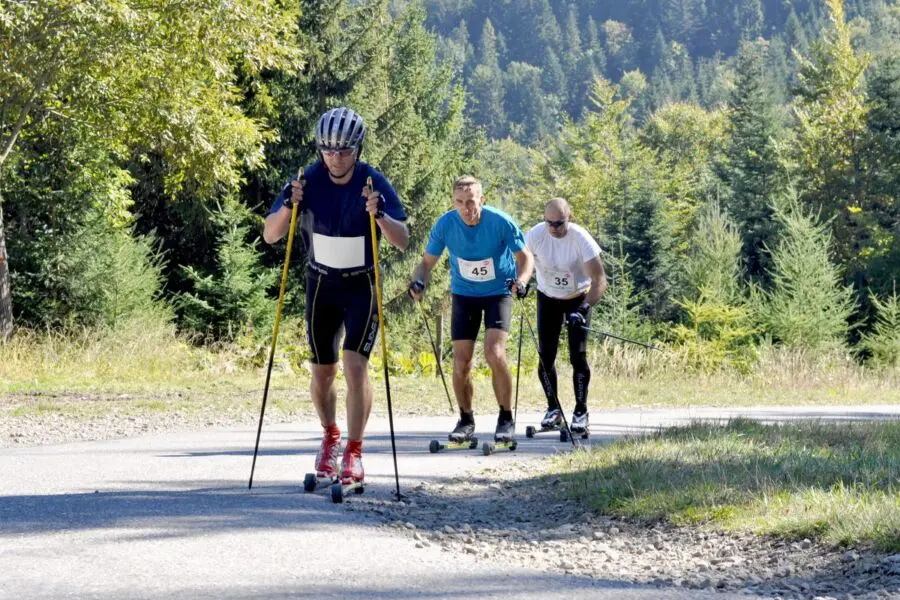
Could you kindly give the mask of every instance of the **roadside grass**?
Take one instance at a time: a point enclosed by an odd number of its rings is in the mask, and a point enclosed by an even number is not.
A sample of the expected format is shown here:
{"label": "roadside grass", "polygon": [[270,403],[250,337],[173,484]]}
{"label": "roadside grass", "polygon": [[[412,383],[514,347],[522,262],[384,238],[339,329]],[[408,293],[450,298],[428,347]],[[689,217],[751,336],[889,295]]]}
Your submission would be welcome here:
{"label": "roadside grass", "polygon": [[[50,331],[18,331],[9,343],[0,343],[0,415],[63,412],[75,414],[212,410],[258,413],[268,355],[268,344],[246,342],[231,345],[201,346],[191,344],[169,324],[151,320],[123,323],[115,331],[89,330],[66,334]],[[660,407],[841,404],[850,405],[894,404],[900,401],[900,372],[870,370],[841,355],[809,355],[772,348],[761,351],[758,363],[750,374],[728,371],[706,374],[691,371],[682,354],[671,348],[656,352],[608,341],[591,344],[590,355],[594,370],[589,401],[594,411],[633,407]],[[451,414],[442,385],[426,352],[415,356],[391,355],[391,380],[392,402],[400,414]],[[303,358],[303,343],[286,334],[276,354],[269,395],[272,410],[285,415],[314,413],[308,393],[309,365]],[[536,360],[531,342],[524,348],[518,410],[542,410],[546,403],[535,372]],[[475,381],[477,414],[491,414],[495,411],[489,371],[476,354]],[[375,392],[375,414],[387,411],[379,351],[375,352],[370,368]],[[562,357],[558,362],[561,402],[567,409],[573,407],[571,373]],[[452,397],[451,362],[447,357],[444,364]],[[511,338],[508,357],[514,365],[516,342]],[[340,373],[337,385],[344,391]]]}
{"label": "roadside grass", "polygon": [[615,514],[646,520],[664,520],[681,525],[707,525],[728,530],[772,534],[792,539],[809,538],[844,545],[871,545],[883,551],[900,551],[900,421],[832,423],[814,421],[771,425],[740,417],[724,425],[699,423],[662,430],[653,435],[619,441],[589,450],[555,456],[549,471],[560,480],[559,495],[584,503],[598,513]]}

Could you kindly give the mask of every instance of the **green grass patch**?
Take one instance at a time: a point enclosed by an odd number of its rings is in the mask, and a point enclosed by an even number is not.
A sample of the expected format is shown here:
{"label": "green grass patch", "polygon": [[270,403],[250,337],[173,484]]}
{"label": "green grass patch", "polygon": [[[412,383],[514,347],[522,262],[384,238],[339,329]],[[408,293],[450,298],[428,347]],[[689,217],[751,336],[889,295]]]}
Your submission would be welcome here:
{"label": "green grass patch", "polygon": [[807,537],[842,544],[873,544],[881,550],[900,551],[900,422],[802,423],[767,425],[749,419],[736,419],[723,426],[699,423],[667,429],[646,437],[634,438],[555,458],[552,470],[561,474],[560,493],[583,502],[598,512],[651,520],[662,519],[677,524],[708,524],[730,530],[744,530],[801,539]]}

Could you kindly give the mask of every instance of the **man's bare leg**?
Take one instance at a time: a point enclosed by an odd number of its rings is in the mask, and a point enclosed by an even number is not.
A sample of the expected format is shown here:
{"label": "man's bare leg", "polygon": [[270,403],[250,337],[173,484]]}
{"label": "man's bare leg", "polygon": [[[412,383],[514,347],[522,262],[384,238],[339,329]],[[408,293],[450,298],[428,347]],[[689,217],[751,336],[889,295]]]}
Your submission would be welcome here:
{"label": "man's bare leg", "polygon": [[452,378],[454,391],[460,411],[468,413],[472,412],[474,390],[471,375],[475,344],[473,340],[453,340],[454,368]]}
{"label": "man's bare leg", "polygon": [[348,436],[350,440],[361,440],[371,411],[373,394],[368,374],[368,358],[356,352],[345,350],[343,354],[344,375],[347,386],[347,418]]}
{"label": "man's bare leg", "polygon": [[337,396],[333,385],[337,370],[337,363],[324,365],[312,364],[312,376],[310,384],[310,393],[322,427],[326,428],[336,423],[336,404]]}
{"label": "man's bare leg", "polygon": [[340,430],[335,421],[336,403],[336,393],[333,385],[337,370],[337,363],[325,365],[312,365],[312,376],[310,384],[310,391],[312,399],[324,431],[321,447],[316,457],[315,466],[316,472],[319,477],[335,477],[337,473],[337,463],[341,437]]}
{"label": "man's bare leg", "polygon": [[368,362],[367,358],[356,352],[344,350],[344,374],[347,385],[347,417],[348,439],[342,460],[341,473],[341,480],[345,484],[364,480],[364,470],[362,464],[362,442],[365,429],[372,406],[372,391],[368,376],[367,366]]}
{"label": "man's bare leg", "polygon": [[484,345],[484,353],[486,361],[491,369],[493,389],[499,406],[505,410],[512,411],[512,378],[507,359],[506,349],[508,337],[508,333],[500,329],[491,328],[486,330]]}

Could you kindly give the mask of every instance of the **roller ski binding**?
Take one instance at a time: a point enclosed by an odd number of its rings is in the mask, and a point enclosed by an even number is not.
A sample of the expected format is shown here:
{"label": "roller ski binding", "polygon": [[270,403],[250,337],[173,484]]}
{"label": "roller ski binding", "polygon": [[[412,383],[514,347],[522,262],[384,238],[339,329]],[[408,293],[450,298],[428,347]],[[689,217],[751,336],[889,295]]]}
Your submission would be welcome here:
{"label": "roller ski binding", "polygon": [[358,494],[362,494],[365,489],[364,477],[365,477],[361,459],[361,442],[350,441],[344,452],[342,462],[341,475],[339,480],[334,482],[331,487],[331,497],[333,503],[342,503],[345,496],[351,492]]}
{"label": "roller ski binding", "polygon": [[474,422],[470,423],[464,423],[461,418],[457,423],[455,428],[448,436],[448,441],[445,445],[438,440],[431,440],[429,447],[430,453],[436,453],[443,450],[473,449],[478,448],[478,438],[474,436]]}
{"label": "roller ski binding", "polygon": [[539,429],[532,426],[526,426],[526,437],[529,439],[540,433],[559,431],[560,435],[560,442],[568,441],[568,436],[564,424],[562,412],[558,407],[553,409],[548,409],[543,418]]}
{"label": "roller ski binding", "polygon": [[485,442],[482,447],[483,455],[488,456],[499,450],[505,450],[514,451],[517,447],[517,442],[514,437],[515,433],[515,422],[511,419],[506,418],[501,414],[498,419],[493,442]]}
{"label": "roller ski binding", "polygon": [[323,487],[332,485],[338,478],[338,457],[341,451],[341,443],[340,432],[336,428],[324,434],[321,445],[315,460],[316,473],[306,473],[303,484],[305,492],[311,493]]}
{"label": "roller ski binding", "polygon": [[[589,413],[585,411],[581,413],[577,412],[573,413],[569,429],[573,437],[573,438],[585,440],[589,438],[590,434],[589,423]],[[561,430],[561,441],[565,442],[569,440],[566,430]]]}

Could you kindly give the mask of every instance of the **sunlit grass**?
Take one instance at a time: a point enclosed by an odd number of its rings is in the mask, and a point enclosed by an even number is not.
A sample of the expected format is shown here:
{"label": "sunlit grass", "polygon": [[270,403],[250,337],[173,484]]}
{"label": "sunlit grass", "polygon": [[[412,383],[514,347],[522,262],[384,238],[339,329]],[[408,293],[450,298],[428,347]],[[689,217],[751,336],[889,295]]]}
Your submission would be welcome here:
{"label": "sunlit grass", "polygon": [[727,529],[776,534],[792,538],[816,538],[835,543],[872,543],[884,550],[900,551],[900,421],[837,424],[814,422],[768,425],[740,418],[724,426],[701,424],[667,429],[655,435],[616,442],[611,445],[556,457],[552,469],[562,480],[561,493],[583,502],[598,512],[620,514],[643,519],[664,519],[676,524],[710,524]]}
{"label": "sunlit grass", "polygon": [[[107,402],[84,402],[83,410],[93,413],[130,406],[142,411],[191,410],[201,403],[256,413],[264,385],[268,342],[249,342],[211,347],[192,345],[165,322],[127,322],[114,331],[86,330],[76,334],[18,331],[11,341],[0,346],[0,391],[9,396],[0,407],[23,413],[71,410],[72,403],[101,397]],[[809,356],[772,347],[761,353],[758,365],[752,373],[722,372],[711,374],[691,373],[678,351],[668,348],[655,352],[615,342],[592,345],[590,356],[594,368],[589,400],[593,410],[638,407],[667,407],[836,404],[891,404],[900,401],[900,379],[895,372],[874,372],[857,364],[845,356]],[[410,414],[450,414],[443,386],[427,356],[405,357],[397,351],[390,364],[392,400],[398,411]],[[293,415],[312,411],[308,396],[309,364],[302,359],[302,344],[285,336],[276,354],[269,394],[275,409]],[[541,410],[546,404],[536,376],[533,359],[524,361],[519,394],[519,410]],[[493,413],[495,407],[488,368],[476,357],[476,411]],[[374,353],[371,368],[376,398],[375,413],[385,412],[385,397],[379,350]],[[573,405],[570,372],[562,356],[558,362],[561,401],[566,408]],[[511,337],[509,358],[513,366],[516,342]],[[444,363],[449,385],[451,366],[449,357]],[[31,398],[26,407],[15,405],[23,397]],[[39,410],[34,402],[35,394],[45,403]]]}

